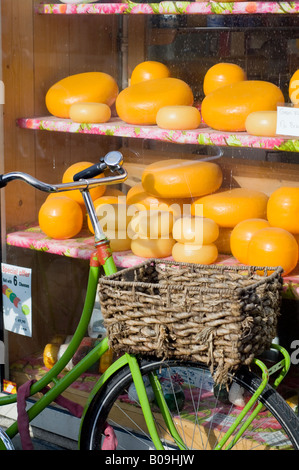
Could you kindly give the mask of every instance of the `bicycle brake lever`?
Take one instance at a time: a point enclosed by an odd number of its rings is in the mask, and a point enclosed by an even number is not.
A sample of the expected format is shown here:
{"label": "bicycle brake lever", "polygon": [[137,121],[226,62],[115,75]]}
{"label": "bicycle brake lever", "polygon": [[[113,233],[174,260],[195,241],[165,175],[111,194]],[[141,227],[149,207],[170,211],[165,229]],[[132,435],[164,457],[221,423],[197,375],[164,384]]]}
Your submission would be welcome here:
{"label": "bicycle brake lever", "polygon": [[88,168],[74,175],[73,181],[78,181],[82,179],[89,179],[93,178],[101,173],[108,168],[112,172],[119,170],[123,161],[123,157],[121,153],[117,151],[111,151],[106,154],[103,158],[101,158],[100,162],[95,164]]}
{"label": "bicycle brake lever", "polygon": [[110,151],[100,160],[104,162],[111,172],[112,172],[116,171],[120,169],[123,163],[123,155],[118,151]]}

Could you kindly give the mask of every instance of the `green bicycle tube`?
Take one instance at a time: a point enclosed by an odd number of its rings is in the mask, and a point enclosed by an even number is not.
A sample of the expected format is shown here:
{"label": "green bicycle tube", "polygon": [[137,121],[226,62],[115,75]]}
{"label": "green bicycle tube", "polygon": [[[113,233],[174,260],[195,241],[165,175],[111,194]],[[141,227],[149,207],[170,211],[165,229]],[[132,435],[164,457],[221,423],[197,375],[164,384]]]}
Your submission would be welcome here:
{"label": "green bicycle tube", "polygon": [[[257,364],[261,368],[263,372],[263,377],[268,381],[268,377],[272,374],[276,372],[281,368],[281,372],[273,384],[273,388],[277,388],[277,387],[281,382],[287,373],[290,367],[290,357],[287,351],[279,345],[274,344],[270,347],[279,351],[284,357],[281,361],[265,371],[266,367],[263,362],[256,359],[253,360],[253,363]],[[259,403],[252,412],[250,416],[242,426],[232,442],[229,445],[229,449],[235,444],[255,418],[263,407],[263,403]]]}
{"label": "green bicycle tube", "polygon": [[125,366],[128,365],[127,359],[125,355],[122,355],[120,358],[113,362],[107,370],[102,374],[92,390],[89,394],[86,402],[84,408],[81,419],[79,434],[78,439],[78,445],[80,449],[81,431],[84,420],[85,415],[88,409],[90,404],[96,395],[105,383],[112,375]]}
{"label": "green bicycle tube", "polygon": [[[262,369],[262,381],[255,393],[254,393],[232,425],[215,448],[215,450],[220,450],[226,443],[232,434],[236,429],[248,413],[254,404],[258,401],[259,397],[268,383],[269,377],[267,368],[263,362],[257,359],[254,359],[253,362]],[[260,405],[257,405],[256,409],[255,409],[244,423],[233,440],[228,446],[225,450],[229,450],[237,441],[249,426],[260,410]]]}
{"label": "green bicycle tube", "polygon": [[164,397],[161,385],[156,373],[152,372],[149,376],[149,379],[158,405],[168,430],[178,446],[182,450],[187,450],[187,447],[186,447],[177,431],[177,430]]}
{"label": "green bicycle tube", "polygon": [[164,450],[164,446],[162,444],[157,432],[150,405],[146,391],[141,372],[139,367],[138,362],[136,357],[127,353],[125,353],[136,389],[139,400],[140,406],[141,406],[146,423],[147,427],[156,450]]}
{"label": "green bicycle tube", "polygon": [[[99,277],[100,267],[94,265],[89,267],[89,277],[85,301],[81,318],[75,333],[67,349],[62,357],[44,377],[34,384],[31,388],[31,396],[39,392],[51,382],[56,383],[51,389],[28,410],[28,416],[30,421],[35,417],[47,406],[52,402],[81,375],[93,365],[108,349],[108,340],[106,338],[100,343],[67,374],[61,379],[57,380],[58,375],[72,358],[86,332],[91,316],[93,310],[97,286]],[[105,264],[105,272],[110,273],[115,272],[116,268],[112,257]],[[0,397],[0,405],[15,403],[17,395],[5,397]],[[18,431],[17,423],[14,423],[6,432],[11,438],[15,436]],[[108,374],[106,374],[102,383],[107,380]],[[114,366],[120,368],[123,364]]]}
{"label": "green bicycle tube", "polygon": [[117,272],[117,267],[116,269],[115,263],[113,257],[114,256],[110,256],[106,261],[104,265],[103,266],[104,271],[107,276],[108,276]]}
{"label": "green bicycle tube", "polygon": [[274,373],[279,369],[281,369],[281,371],[277,378],[276,378],[272,387],[276,389],[278,386],[282,381],[288,372],[290,368],[291,364],[290,356],[286,349],[279,345],[275,343],[271,345],[271,349],[275,349],[280,352],[284,358],[279,363],[274,365],[275,366],[270,367],[268,371],[270,375]]}
{"label": "green bicycle tube", "polygon": [[[37,401],[34,404],[28,411],[29,422],[33,419],[50,404],[60,395],[90,367],[108,350],[108,340],[106,338],[94,348],[70,371],[58,381],[57,381],[51,389]],[[18,431],[17,423],[13,423],[6,431],[7,435],[11,438],[15,436]]]}

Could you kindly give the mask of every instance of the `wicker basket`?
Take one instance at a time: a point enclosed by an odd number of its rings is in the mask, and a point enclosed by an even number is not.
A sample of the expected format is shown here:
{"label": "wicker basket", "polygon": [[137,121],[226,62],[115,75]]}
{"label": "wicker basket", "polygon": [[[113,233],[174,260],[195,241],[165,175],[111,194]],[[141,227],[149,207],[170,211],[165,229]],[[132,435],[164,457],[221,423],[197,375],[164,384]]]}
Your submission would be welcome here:
{"label": "wicker basket", "polygon": [[282,283],[281,268],[268,268],[236,266],[186,264],[163,260],[149,260],[132,268],[124,269],[113,275],[101,278],[99,282],[99,292],[102,311],[110,345],[116,353],[127,352],[136,354],[153,355],[161,358],[174,358],[202,362],[209,365],[217,383],[226,381],[227,373],[233,371],[242,364],[249,364],[255,356],[260,354],[269,347],[276,334],[277,317],[279,313]]}

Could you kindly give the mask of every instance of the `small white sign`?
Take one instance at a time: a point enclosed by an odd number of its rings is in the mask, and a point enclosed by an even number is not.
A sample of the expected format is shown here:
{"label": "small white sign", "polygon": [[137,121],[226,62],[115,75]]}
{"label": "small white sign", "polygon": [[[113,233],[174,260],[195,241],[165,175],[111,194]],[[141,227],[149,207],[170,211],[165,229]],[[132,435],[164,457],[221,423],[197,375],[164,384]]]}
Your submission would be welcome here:
{"label": "small white sign", "polygon": [[31,269],[2,263],[1,265],[2,275],[2,292],[3,304],[4,326],[6,330],[25,336],[32,337],[32,307],[31,284]]}
{"label": "small white sign", "polygon": [[0,364],[4,364],[5,351],[5,347],[3,341],[0,340]]}
{"label": "small white sign", "polygon": [[4,84],[2,80],[0,80],[0,105],[5,104],[5,88]]}
{"label": "small white sign", "polygon": [[284,106],[277,106],[277,121],[276,134],[294,137],[299,137],[299,108]]}

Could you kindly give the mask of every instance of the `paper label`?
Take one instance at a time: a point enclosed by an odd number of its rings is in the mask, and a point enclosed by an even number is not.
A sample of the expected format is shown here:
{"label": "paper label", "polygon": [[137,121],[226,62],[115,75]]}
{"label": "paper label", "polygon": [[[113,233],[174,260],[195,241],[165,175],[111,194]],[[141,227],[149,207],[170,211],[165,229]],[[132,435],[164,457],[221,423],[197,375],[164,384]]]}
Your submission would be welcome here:
{"label": "paper label", "polygon": [[5,352],[5,347],[3,341],[0,340],[0,364],[4,364]]}
{"label": "paper label", "polygon": [[277,121],[276,134],[294,137],[299,137],[299,108],[284,106],[277,106]]}
{"label": "paper label", "polygon": [[25,336],[32,337],[32,307],[31,284],[31,269],[1,263],[2,277],[2,292],[3,304],[4,326],[6,330]]}

